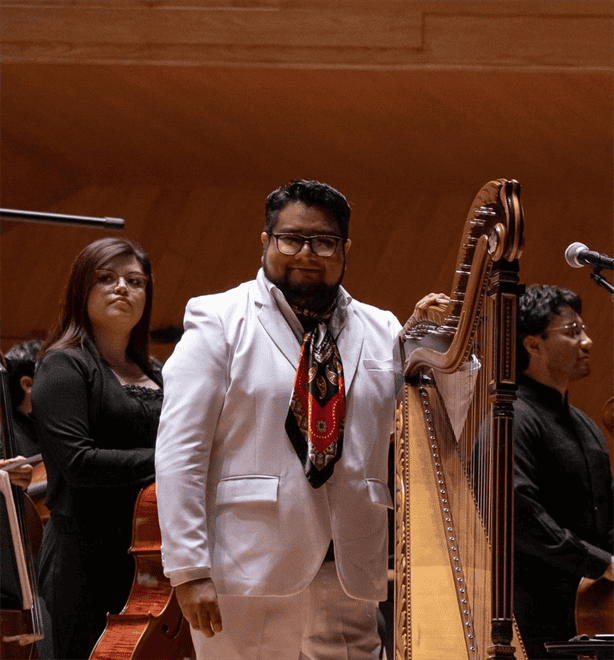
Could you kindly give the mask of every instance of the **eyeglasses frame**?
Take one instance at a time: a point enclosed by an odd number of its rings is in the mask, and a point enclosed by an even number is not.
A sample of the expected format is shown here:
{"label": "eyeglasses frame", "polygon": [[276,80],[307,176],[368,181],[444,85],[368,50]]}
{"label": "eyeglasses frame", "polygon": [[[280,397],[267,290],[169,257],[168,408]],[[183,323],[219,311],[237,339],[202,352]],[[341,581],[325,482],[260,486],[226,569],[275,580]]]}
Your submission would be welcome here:
{"label": "eyeglasses frame", "polygon": [[[94,285],[100,285],[108,289],[114,289],[119,283],[120,279],[124,280],[126,287],[132,291],[145,291],[150,278],[147,274],[136,271],[132,271],[125,276],[119,274],[111,268],[99,268],[95,269],[95,274],[103,271],[113,273],[117,279],[115,280],[114,284],[105,285],[95,280]],[[135,288],[129,284],[126,278],[132,275],[137,275],[145,279],[145,285],[141,288]]]}
{"label": "eyeglasses frame", "polygon": [[572,338],[579,341],[583,333],[586,338],[588,338],[587,329],[586,324],[580,324],[575,321],[570,323],[569,323],[562,326],[558,326],[554,328],[549,328],[546,330],[546,334],[553,332],[571,330],[575,328],[580,330],[574,333]]}
{"label": "eyeglasses frame", "polygon": [[[339,242],[345,243],[348,239],[341,236],[327,234],[321,235],[306,236],[289,232],[275,233],[271,231],[266,231],[267,234],[275,239],[276,248],[281,255],[288,256],[295,256],[300,253],[306,242],[309,246],[309,250],[316,256],[320,258],[329,258],[333,256],[337,253],[339,246]],[[322,256],[317,254],[314,250],[311,241],[320,238],[334,239],[336,243],[334,251],[330,255]],[[296,252],[292,253],[282,252],[279,247],[278,238],[288,236],[302,239],[303,242]]]}

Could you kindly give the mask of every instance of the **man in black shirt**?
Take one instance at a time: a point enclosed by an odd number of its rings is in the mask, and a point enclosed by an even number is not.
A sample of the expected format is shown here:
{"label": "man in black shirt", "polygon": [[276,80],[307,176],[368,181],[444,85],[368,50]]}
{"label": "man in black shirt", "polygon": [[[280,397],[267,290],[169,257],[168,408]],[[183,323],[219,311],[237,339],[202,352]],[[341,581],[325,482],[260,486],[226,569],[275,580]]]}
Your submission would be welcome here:
{"label": "man in black shirt", "polygon": [[5,355],[9,381],[9,388],[13,413],[13,424],[17,453],[26,457],[30,457],[40,452],[33,421],[30,415],[31,411],[31,391],[37,357],[42,343],[36,340],[32,340],[11,346]]}
{"label": "man in black shirt", "polygon": [[515,615],[530,660],[552,657],[543,645],[548,641],[563,641],[575,636],[574,611],[576,591],[581,577],[614,579],[613,483],[607,448],[599,428],[588,416],[567,403],[568,384],[590,373],[589,359],[592,342],[581,319],[581,300],[574,292],[553,286],[534,285],[519,299],[518,355],[520,372],[518,398],[514,405],[515,567]]}

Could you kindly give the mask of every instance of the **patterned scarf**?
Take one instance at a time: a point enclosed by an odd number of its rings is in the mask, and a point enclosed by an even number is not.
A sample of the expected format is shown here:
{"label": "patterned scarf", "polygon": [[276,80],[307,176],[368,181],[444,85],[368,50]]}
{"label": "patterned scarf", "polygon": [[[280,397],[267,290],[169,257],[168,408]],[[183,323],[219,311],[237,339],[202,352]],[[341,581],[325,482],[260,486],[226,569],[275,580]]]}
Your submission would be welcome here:
{"label": "patterned scarf", "polygon": [[308,310],[294,310],[304,329],[299,362],[294,381],[293,391],[285,427],[294,448],[304,469],[309,483],[315,488],[321,487],[333,473],[334,464],[341,458],[345,417],[345,395],[342,362],[336,343],[327,325],[334,310],[334,303],[325,313],[316,314]]}

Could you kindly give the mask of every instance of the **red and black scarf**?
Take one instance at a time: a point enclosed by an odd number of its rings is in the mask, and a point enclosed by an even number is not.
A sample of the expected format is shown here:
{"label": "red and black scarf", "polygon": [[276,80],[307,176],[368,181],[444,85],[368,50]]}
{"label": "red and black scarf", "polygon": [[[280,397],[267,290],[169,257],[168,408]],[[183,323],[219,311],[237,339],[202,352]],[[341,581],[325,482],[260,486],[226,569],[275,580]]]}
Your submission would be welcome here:
{"label": "red and black scarf", "polygon": [[345,393],[342,363],[337,346],[327,324],[333,314],[331,309],[325,314],[315,314],[305,310],[294,310],[304,329],[299,362],[294,381],[294,387],[285,426],[288,435],[305,471],[309,483],[315,488],[320,487],[332,475],[334,464],[341,458],[345,417]]}

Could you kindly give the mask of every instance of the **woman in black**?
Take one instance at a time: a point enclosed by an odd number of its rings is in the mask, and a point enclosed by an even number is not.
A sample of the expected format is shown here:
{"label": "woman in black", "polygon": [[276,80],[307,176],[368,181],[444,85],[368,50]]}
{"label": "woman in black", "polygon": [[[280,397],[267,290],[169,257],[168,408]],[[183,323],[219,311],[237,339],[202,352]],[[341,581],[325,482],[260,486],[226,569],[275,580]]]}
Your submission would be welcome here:
{"label": "woman in black", "polygon": [[104,238],[89,245],[77,256],[71,271],[59,325],[42,347],[32,392],[33,415],[48,475],[47,503],[52,517],[46,526],[40,554],[40,592],[51,614],[53,632],[54,659],[86,659],[106,626],[106,613],[117,613],[124,607],[134,576],[134,561],[129,554],[134,504],[139,490],[154,480],[154,446],[162,400],[161,370],[149,359],[148,340],[153,291],[150,261],[139,245],[125,238]]}

